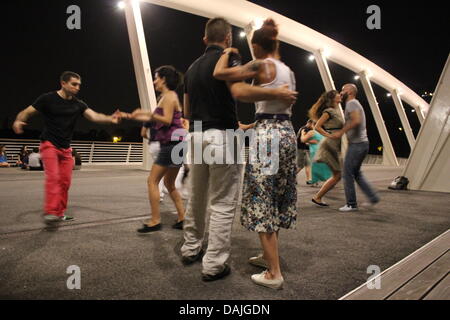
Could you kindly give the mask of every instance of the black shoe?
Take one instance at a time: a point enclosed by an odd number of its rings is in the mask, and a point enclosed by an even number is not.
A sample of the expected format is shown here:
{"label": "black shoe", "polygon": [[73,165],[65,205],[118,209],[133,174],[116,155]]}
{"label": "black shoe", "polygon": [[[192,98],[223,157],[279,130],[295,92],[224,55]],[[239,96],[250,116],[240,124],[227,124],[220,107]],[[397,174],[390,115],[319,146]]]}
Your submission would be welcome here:
{"label": "black shoe", "polygon": [[177,222],[176,223],[172,225],[172,228],[176,229],[183,230],[183,224],[184,220]]}
{"label": "black shoe", "polygon": [[329,205],[325,203],[321,202],[317,202],[316,200],[312,199],[311,201],[315,204],[322,207],[329,207]]}
{"label": "black shoe", "polygon": [[218,280],[223,278],[227,276],[231,273],[231,269],[228,264],[225,264],[224,267],[223,271],[219,273],[214,275],[202,274],[202,280],[206,282],[208,282]]}
{"label": "black shoe", "polygon": [[198,254],[190,256],[183,256],[182,258],[182,262],[184,265],[188,265],[192,264],[197,261],[198,261],[202,258],[204,253],[203,249],[201,249]]}
{"label": "black shoe", "polygon": [[149,226],[145,224],[144,223],[143,227],[137,230],[138,233],[148,233],[161,230],[162,228],[162,227],[161,223],[158,224],[153,226]]}

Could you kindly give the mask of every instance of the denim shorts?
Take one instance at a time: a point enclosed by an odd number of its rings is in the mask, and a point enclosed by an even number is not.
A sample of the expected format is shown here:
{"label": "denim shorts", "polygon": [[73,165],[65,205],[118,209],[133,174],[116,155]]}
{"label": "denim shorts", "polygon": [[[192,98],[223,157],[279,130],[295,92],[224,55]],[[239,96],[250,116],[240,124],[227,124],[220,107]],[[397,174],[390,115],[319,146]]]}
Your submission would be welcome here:
{"label": "denim shorts", "polygon": [[[155,164],[165,167],[178,168],[182,166],[184,161],[184,148],[181,147],[187,143],[183,141],[179,142],[170,142],[166,144],[160,144],[160,150],[158,154],[156,159]],[[182,148],[178,151],[180,152],[175,154],[175,157],[172,157],[172,151],[177,145],[181,145],[177,148]]]}

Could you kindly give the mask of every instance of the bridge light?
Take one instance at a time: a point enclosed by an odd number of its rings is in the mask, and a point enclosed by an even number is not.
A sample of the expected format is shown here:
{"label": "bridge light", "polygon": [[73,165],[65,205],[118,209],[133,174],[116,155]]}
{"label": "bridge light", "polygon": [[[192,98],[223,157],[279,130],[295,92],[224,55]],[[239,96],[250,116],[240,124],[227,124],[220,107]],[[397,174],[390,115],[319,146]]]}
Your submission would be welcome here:
{"label": "bridge light", "polygon": [[391,97],[393,95],[391,93],[387,93],[386,95],[387,97]]}
{"label": "bridge light", "polygon": [[312,54],[308,57],[309,61],[311,61],[311,62],[315,60],[315,56]]}
{"label": "bridge light", "polygon": [[241,39],[242,38],[245,38],[246,37],[246,33],[243,31],[241,31],[239,35]]}
{"label": "bridge light", "polygon": [[383,149],[382,145],[381,147],[380,145],[377,149],[379,149],[377,150],[381,152]]}
{"label": "bridge light", "polygon": [[359,74],[358,76],[357,74],[355,77],[354,75],[354,80],[359,80],[360,78]]}
{"label": "bridge light", "polygon": [[410,111],[413,113],[417,112],[413,109]]}
{"label": "bridge light", "polygon": [[403,131],[403,128],[401,127],[398,128],[400,129],[398,130]]}
{"label": "bridge light", "polygon": [[113,137],[113,143],[117,143],[121,141],[123,139],[120,137],[115,137],[117,136]]}
{"label": "bridge light", "polygon": [[256,30],[260,29],[262,27],[264,23],[264,19],[262,18],[255,18],[253,21],[253,29]]}
{"label": "bridge light", "polygon": [[121,1],[117,3],[117,7],[120,9],[124,9],[125,7],[126,6],[124,1]]}

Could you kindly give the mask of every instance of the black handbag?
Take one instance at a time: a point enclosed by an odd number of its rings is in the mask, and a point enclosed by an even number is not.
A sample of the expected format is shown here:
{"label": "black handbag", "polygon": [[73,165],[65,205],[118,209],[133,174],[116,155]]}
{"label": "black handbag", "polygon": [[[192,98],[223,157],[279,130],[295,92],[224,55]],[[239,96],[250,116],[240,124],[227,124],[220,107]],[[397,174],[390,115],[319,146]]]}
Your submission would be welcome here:
{"label": "black handbag", "polygon": [[398,176],[393,180],[388,188],[392,190],[407,190],[407,186],[409,182],[408,178],[407,178],[403,176]]}

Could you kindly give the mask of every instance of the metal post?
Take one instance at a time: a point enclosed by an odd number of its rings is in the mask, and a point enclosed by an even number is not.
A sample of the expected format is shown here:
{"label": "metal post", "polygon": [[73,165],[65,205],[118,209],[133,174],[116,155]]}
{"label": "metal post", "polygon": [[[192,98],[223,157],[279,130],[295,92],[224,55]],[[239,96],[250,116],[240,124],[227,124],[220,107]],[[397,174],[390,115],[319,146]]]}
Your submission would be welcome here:
{"label": "metal post", "polygon": [[252,59],[256,59],[255,58],[252,45],[251,42],[251,38],[252,40],[254,30],[253,23],[249,23],[244,29],[245,34],[246,32],[246,37],[248,45],[252,58]]}
{"label": "metal post", "polygon": [[404,130],[410,146],[412,152],[415,142],[415,138],[411,128],[401,99],[397,89],[394,89],[391,93],[393,99],[399,116]]}
{"label": "metal post", "polygon": [[383,145],[383,165],[390,165],[399,166],[389,135],[387,130],[377,101],[371,85],[369,77],[365,71],[360,73],[360,79],[370,106],[373,115],[381,138]]}
{"label": "metal post", "polygon": [[[125,13],[127,26],[132,54],[133,62],[136,78],[141,108],[152,112],[157,106],[156,96],[153,85],[152,73],[151,71],[146,43],[141,14],[139,0],[126,0]],[[148,152],[148,145],[143,139],[143,170],[149,170],[151,166],[150,159]]]}
{"label": "metal post", "polygon": [[132,146],[133,145],[129,144],[127,155],[126,162],[128,165],[130,158],[131,152]]}
{"label": "metal post", "polygon": [[[313,53],[315,58],[316,63],[320,73],[324,87],[326,91],[336,90],[336,88],[331,74],[325,54],[323,50],[320,50]],[[344,156],[347,150],[348,142],[346,136],[344,135],[342,139],[342,146],[341,151]],[[345,120],[343,109],[341,104],[339,104],[339,110],[343,120]]]}
{"label": "metal post", "polygon": [[89,160],[89,164],[92,164],[94,152],[95,146],[95,142],[92,142],[92,143],[90,151]]}
{"label": "metal post", "polygon": [[423,125],[425,118],[421,109],[420,106],[416,106],[418,107],[414,108],[418,117],[420,124]]}

